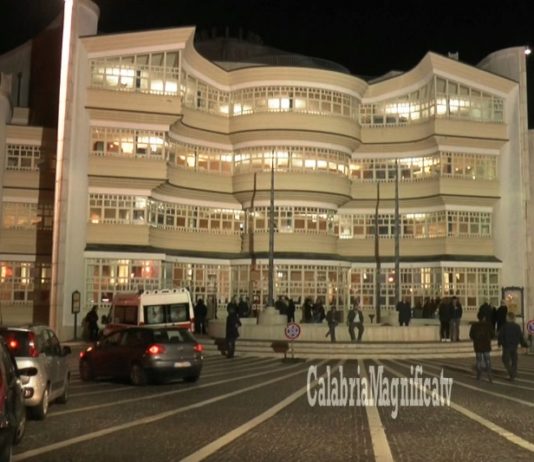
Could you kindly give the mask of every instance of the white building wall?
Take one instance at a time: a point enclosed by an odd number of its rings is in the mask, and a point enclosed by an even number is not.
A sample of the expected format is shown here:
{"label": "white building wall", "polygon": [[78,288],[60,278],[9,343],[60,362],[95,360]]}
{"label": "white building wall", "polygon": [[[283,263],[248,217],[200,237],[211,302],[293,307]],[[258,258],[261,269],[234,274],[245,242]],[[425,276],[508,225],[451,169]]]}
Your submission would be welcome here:
{"label": "white building wall", "polygon": [[[63,140],[58,139],[58,161],[56,179],[56,214],[54,226],[54,247],[51,318],[51,323],[57,330],[61,338],[72,338],[74,327],[74,317],[71,311],[72,293],[77,290],[84,294],[84,260],[83,255],[86,239],[86,230],[88,178],[89,126],[88,114],[85,109],[85,89],[88,84],[88,62],[86,54],[78,38],[81,32],[85,35],[96,32],[98,16],[88,0],[73,0],[73,13],[72,42],[69,52],[69,62],[62,62],[62,73],[66,71],[68,84],[61,95],[65,98],[66,109],[64,121],[61,117],[61,102],[59,125],[63,124],[64,130]],[[62,132],[60,127],[57,132],[60,138]],[[67,1],[64,6],[68,8],[71,2]],[[60,145],[64,146],[61,154]]]}
{"label": "white building wall", "polygon": [[534,317],[534,280],[530,270],[534,262],[528,229],[533,229],[527,226],[529,218],[528,211],[530,200],[530,167],[528,135],[526,72],[526,62],[525,47],[515,47],[498,51],[485,58],[478,67],[511,79],[519,83],[516,90],[507,97],[505,110],[509,141],[502,150],[499,167],[501,190],[501,198],[495,210],[495,232],[497,257],[503,260],[502,281],[503,286],[518,286],[525,288],[524,299],[525,317],[529,319]]}

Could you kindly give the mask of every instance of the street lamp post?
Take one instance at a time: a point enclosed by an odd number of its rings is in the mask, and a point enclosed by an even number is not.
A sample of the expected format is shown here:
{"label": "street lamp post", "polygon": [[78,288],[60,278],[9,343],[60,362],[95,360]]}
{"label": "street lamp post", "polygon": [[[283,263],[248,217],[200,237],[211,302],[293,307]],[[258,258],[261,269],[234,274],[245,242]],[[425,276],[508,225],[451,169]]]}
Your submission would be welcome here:
{"label": "street lamp post", "polygon": [[274,150],[272,151],[271,168],[270,199],[269,220],[269,244],[268,267],[268,295],[267,306],[274,306]]}

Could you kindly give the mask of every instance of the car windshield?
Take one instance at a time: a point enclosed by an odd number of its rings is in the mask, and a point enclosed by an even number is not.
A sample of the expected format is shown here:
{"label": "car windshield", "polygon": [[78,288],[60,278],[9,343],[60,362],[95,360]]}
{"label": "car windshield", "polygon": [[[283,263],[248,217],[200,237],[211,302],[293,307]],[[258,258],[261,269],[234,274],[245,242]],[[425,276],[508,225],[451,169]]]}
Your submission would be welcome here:
{"label": "car windshield", "polygon": [[24,331],[1,329],[0,334],[4,339],[5,342],[14,356],[17,357],[24,357],[31,356],[30,347],[30,341],[29,337],[28,332]]}
{"label": "car windshield", "polygon": [[185,329],[159,329],[153,331],[154,335],[154,341],[158,343],[168,344],[169,343],[196,343],[195,339],[189,331]]}

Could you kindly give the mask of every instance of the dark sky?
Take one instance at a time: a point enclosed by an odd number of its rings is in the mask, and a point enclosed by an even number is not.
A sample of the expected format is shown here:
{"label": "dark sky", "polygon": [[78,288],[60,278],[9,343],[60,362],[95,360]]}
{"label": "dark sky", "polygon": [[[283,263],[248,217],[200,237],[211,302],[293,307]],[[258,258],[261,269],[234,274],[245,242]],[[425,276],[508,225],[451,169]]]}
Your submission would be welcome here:
{"label": "dark sky", "polygon": [[[216,26],[222,35],[226,26],[230,27],[231,35],[237,36],[239,28],[259,35],[265,44],[284,50],[327,59],[341,64],[357,75],[377,76],[394,69],[404,71],[413,68],[428,50],[447,55],[448,51],[459,52],[460,61],[475,65],[492,51],[512,46],[527,45],[534,46],[534,4],[532,0],[501,1],[498,8],[491,1],[387,0],[317,1],[263,0],[96,0],[101,9],[99,28],[102,33],[195,25],[200,29],[210,30]],[[46,26],[57,14],[64,0],[0,0],[0,54],[12,48]],[[534,54],[529,60],[529,76],[534,73]]]}

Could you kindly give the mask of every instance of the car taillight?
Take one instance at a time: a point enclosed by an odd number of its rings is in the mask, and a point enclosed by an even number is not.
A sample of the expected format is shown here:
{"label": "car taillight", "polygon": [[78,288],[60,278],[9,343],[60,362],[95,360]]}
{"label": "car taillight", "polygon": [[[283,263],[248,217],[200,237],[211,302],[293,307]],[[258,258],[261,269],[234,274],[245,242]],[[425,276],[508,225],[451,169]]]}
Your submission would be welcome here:
{"label": "car taillight", "polygon": [[16,350],[19,346],[19,342],[15,339],[10,339],[8,343],[8,347],[13,350]]}
{"label": "car taillight", "polygon": [[84,358],[87,354],[89,352],[93,350],[93,348],[94,347],[90,346],[84,350],[81,351],[79,355],[81,357],[79,358]]}
{"label": "car taillight", "polygon": [[153,356],[161,354],[165,352],[166,350],[164,346],[159,344],[151,344],[147,349],[145,353],[148,355]]}
{"label": "car taillight", "polygon": [[28,348],[29,356],[34,358],[39,356],[39,352],[36,345],[35,340],[35,334],[31,331],[28,335]]}
{"label": "car taillight", "polygon": [[197,343],[196,345],[195,343],[194,350],[195,352],[202,353],[204,349],[202,344]]}

